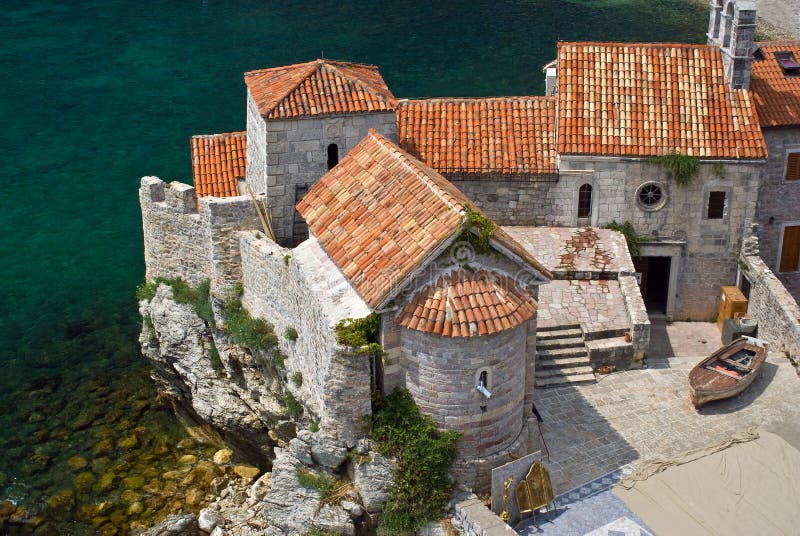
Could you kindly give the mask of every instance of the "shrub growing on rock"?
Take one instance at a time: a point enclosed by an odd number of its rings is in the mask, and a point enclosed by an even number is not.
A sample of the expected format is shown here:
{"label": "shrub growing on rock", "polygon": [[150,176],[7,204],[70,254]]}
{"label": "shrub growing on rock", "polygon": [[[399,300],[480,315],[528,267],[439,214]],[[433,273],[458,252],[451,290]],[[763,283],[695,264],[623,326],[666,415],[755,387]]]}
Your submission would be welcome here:
{"label": "shrub growing on rock", "polygon": [[222,311],[225,318],[225,329],[235,344],[255,349],[269,350],[274,348],[278,341],[272,325],[263,319],[254,319],[244,307],[241,301],[243,289],[242,285],[238,283],[223,304]]}
{"label": "shrub growing on rock", "polygon": [[394,482],[390,489],[390,498],[384,508],[379,527],[387,534],[404,534],[415,533],[430,521],[440,519],[443,515],[453,484],[449,477],[449,470],[457,454],[456,443],[461,436],[458,432],[439,430],[431,417],[422,414],[408,391],[398,389],[382,400],[374,415],[371,437],[378,442],[378,450],[383,454],[397,458],[398,464],[393,474]]}

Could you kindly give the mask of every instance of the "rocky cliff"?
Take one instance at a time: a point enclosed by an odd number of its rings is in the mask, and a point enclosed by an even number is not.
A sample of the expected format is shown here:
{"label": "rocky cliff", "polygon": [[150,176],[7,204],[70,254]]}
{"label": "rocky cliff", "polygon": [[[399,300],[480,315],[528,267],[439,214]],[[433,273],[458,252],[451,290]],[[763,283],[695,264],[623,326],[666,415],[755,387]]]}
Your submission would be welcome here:
{"label": "rocky cliff", "polygon": [[[269,472],[257,479],[252,475],[232,480],[211,505],[199,515],[197,524],[176,518],[166,520],[163,527],[155,527],[147,534],[302,534],[312,529],[339,534],[369,533],[388,496],[387,491],[392,481],[392,463],[375,451],[373,443],[365,438],[350,445],[340,441],[335,431],[319,430],[309,421],[288,416],[285,372],[262,351],[235,345],[224,331],[210,327],[200,316],[192,304],[176,302],[170,285],[160,284],[151,299],[139,302],[143,325],[140,339],[143,355],[153,364],[153,377],[161,394],[169,399],[179,414],[207,428],[235,450]],[[185,526],[185,532],[175,532],[175,526]]]}

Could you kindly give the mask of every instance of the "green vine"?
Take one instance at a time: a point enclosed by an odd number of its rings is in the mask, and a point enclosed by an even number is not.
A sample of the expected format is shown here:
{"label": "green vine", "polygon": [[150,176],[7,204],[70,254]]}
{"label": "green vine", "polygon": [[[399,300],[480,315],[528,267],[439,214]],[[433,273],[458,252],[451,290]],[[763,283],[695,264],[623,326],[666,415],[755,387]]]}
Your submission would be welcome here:
{"label": "green vine", "polygon": [[475,210],[470,204],[464,204],[465,228],[458,240],[468,241],[478,253],[486,253],[490,251],[490,241],[496,229],[496,224],[486,216],[480,212]]}
{"label": "green vine", "polygon": [[338,322],[335,328],[337,336],[337,342],[341,345],[347,347],[353,355],[384,355],[385,353],[382,346],[378,343],[378,339],[380,327],[380,316],[374,313],[363,318],[359,319],[346,318]]}
{"label": "green vine", "polygon": [[641,252],[641,245],[644,243],[650,242],[654,239],[652,237],[639,235],[636,232],[631,222],[627,220],[621,224],[613,220],[604,228],[619,232],[623,234],[626,240],[629,251],[632,256],[639,256]]}
{"label": "green vine", "polygon": [[698,172],[700,167],[700,160],[696,157],[682,154],[675,152],[676,153],[651,158],[651,163],[659,166],[667,170],[677,183],[682,186],[687,185]]}

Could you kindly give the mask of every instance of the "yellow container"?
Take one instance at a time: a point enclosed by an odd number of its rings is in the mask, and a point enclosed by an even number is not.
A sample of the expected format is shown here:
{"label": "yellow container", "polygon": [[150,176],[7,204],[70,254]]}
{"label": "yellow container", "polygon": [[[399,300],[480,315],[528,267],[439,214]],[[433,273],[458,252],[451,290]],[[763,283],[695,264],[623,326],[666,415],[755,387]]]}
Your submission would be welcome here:
{"label": "yellow container", "polygon": [[725,320],[744,315],[747,312],[748,300],[737,286],[722,286],[721,291],[717,322],[719,330],[722,330]]}

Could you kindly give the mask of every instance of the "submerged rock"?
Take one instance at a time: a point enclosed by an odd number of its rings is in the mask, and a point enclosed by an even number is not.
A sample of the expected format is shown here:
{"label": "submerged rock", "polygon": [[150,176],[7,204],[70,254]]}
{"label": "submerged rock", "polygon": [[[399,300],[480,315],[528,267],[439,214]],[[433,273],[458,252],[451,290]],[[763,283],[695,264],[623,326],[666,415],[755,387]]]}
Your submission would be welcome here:
{"label": "submerged rock", "polygon": [[230,463],[232,455],[232,451],[226,448],[224,448],[217,451],[213,456],[213,460],[215,464],[222,465],[226,465]]}

